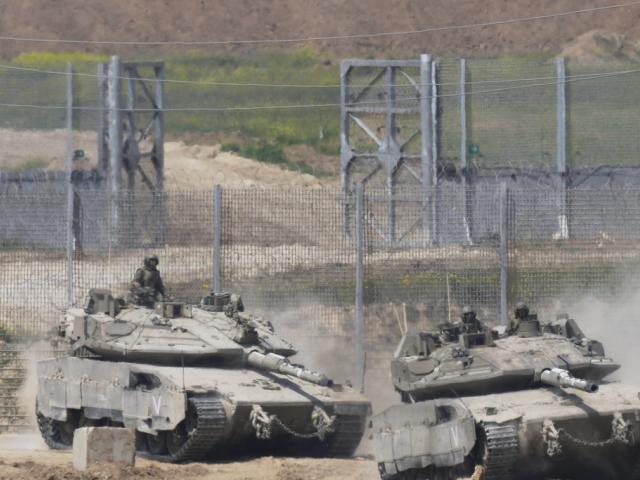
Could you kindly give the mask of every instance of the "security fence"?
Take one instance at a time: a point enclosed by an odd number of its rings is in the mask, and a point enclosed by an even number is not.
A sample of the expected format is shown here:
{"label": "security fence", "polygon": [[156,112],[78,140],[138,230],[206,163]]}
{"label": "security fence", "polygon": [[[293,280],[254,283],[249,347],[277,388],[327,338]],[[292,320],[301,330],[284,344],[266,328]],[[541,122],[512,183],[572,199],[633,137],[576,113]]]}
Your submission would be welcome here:
{"label": "security fence", "polygon": [[[401,335],[405,330],[427,329],[457,316],[464,304],[472,305],[489,324],[504,321],[515,302],[526,301],[546,318],[589,296],[611,301],[622,291],[640,287],[640,194],[637,190],[601,189],[568,189],[560,210],[557,190],[545,187],[519,189],[505,184],[473,192],[471,215],[463,215],[466,190],[449,185],[438,190],[436,213],[420,194],[405,193],[397,196],[397,235],[390,241],[385,222],[389,199],[383,192],[362,191],[344,199],[337,189],[226,189],[126,195],[114,203],[104,191],[75,192],[79,216],[68,216],[66,193],[31,194],[12,191],[0,195],[0,336],[4,353],[0,388],[16,390],[23,367],[15,358],[26,343],[49,335],[69,301],[79,306],[90,288],[103,287],[124,295],[144,256],[154,252],[160,256],[160,268],[170,294],[179,301],[195,302],[214,287],[241,293],[249,310],[267,316],[277,330],[300,348],[300,360],[337,377],[389,389],[387,363]],[[351,223],[344,229],[342,212],[345,201],[352,209]],[[473,243],[463,234],[468,227],[474,229]],[[15,403],[1,408],[16,417]],[[566,229],[563,233],[559,211],[565,215]]]}

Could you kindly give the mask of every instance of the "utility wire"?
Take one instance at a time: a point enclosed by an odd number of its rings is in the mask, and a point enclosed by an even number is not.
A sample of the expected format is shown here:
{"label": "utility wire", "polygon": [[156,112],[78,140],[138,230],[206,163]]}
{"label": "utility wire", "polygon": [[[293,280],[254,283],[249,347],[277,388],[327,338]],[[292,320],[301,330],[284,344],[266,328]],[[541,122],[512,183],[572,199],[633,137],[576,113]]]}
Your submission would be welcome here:
{"label": "utility wire", "polygon": [[[341,107],[341,103],[324,103],[318,104],[272,105],[226,107],[188,107],[162,108],[162,112],[220,112],[297,109]],[[520,90],[549,86],[555,86],[563,82],[561,81],[503,87],[489,90],[467,92],[465,96],[482,95],[491,95],[507,91]],[[0,103],[0,107],[48,110],[67,110],[67,105],[44,105]],[[387,105],[387,99],[378,101],[368,101],[348,103],[345,106],[352,108],[369,105]],[[73,106],[72,110],[83,111],[102,111],[106,109],[99,107]],[[602,76],[586,77],[567,79],[564,83],[571,83],[602,78]],[[417,102],[419,97],[413,96],[411,97],[397,97],[394,102]],[[640,73],[640,69],[625,71],[608,75],[610,77],[636,73]],[[132,110],[141,113],[155,113],[158,109],[148,108],[136,108]],[[438,94],[430,98],[460,97],[459,92],[449,94]],[[127,112],[132,111],[129,109],[122,108],[118,111]],[[402,108],[396,104],[396,108]]]}
{"label": "utility wire", "polygon": [[[115,77],[122,80],[134,79],[140,81],[195,85],[196,86],[237,87],[296,88],[340,88],[342,84],[279,84],[257,83],[216,82],[192,80],[164,79],[122,76]],[[558,79],[556,75],[539,77],[469,81],[464,82],[465,85],[498,84],[506,83],[527,82]],[[596,78],[630,74],[640,72],[640,69],[625,70],[567,75],[566,79]],[[5,64],[0,64],[0,69],[64,76],[69,74],[65,71],[39,69]],[[348,84],[349,87],[373,88],[404,87],[408,88],[414,86],[409,84]],[[74,72],[74,76],[94,78],[99,78],[98,74]],[[459,86],[461,82],[436,82],[435,86]],[[422,86],[418,82],[416,86]]]}
{"label": "utility wire", "polygon": [[640,5],[640,1],[632,2],[547,14],[476,23],[429,27],[413,30],[336,35],[302,37],[296,38],[266,39],[254,39],[186,41],[171,40],[167,41],[137,41],[103,40],[57,39],[34,37],[0,36],[0,40],[22,42],[69,44],[104,45],[153,46],[165,46],[169,45],[182,46],[205,46],[251,44],[281,44],[331,40],[342,40],[364,38],[376,38],[394,36],[411,35],[434,32],[451,31],[509,24],[558,18],[582,14],[600,12]]}

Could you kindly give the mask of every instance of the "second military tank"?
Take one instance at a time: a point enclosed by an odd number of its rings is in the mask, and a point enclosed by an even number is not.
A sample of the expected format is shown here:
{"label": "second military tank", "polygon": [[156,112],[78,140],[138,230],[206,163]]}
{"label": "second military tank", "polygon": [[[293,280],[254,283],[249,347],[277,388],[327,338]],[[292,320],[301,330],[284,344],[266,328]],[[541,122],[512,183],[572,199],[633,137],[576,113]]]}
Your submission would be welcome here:
{"label": "second military tank", "polygon": [[233,450],[328,456],[349,456],[354,453],[364,432],[371,405],[362,395],[347,385],[338,385],[326,376],[294,363],[289,359],[297,352],[293,346],[275,334],[270,323],[246,313],[240,296],[212,293],[195,306],[174,302],[160,302],[153,308],[132,305],[114,297],[109,290],[92,290],[84,308],[69,309],[59,327],[59,334],[70,351],[68,355],[38,363],[37,420],[44,440],[51,448],[68,448],[72,443],[74,429],[82,426],[115,425],[135,429],[140,450],[150,457],[171,462],[216,458]]}
{"label": "second military tank", "polygon": [[404,403],[389,408],[372,419],[372,440],[381,478],[388,480],[444,480],[466,477],[500,480],[533,478],[640,479],[640,387],[606,382],[605,377],[619,368],[618,364],[606,356],[601,343],[587,338],[574,320],[564,316],[542,325],[535,315],[525,317],[511,332],[492,331],[476,323],[447,325],[436,333],[426,332],[404,335],[391,364],[393,382]]}

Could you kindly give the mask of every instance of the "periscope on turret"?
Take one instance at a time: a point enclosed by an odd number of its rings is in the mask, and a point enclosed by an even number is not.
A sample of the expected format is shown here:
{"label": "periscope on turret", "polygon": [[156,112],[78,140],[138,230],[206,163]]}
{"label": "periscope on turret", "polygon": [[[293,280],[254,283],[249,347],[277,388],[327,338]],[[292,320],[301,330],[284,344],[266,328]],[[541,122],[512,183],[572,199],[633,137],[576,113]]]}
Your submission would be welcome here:
{"label": "periscope on turret", "polygon": [[52,448],[66,448],[71,446],[74,428],[95,425],[116,425],[136,429],[140,452],[152,458],[173,462],[219,458],[222,452],[245,451],[248,445],[260,452],[282,451],[306,455],[351,456],[360,442],[371,407],[364,397],[347,385],[336,384],[325,375],[292,362],[297,349],[275,333],[272,323],[246,312],[241,297],[228,294],[212,294],[204,297],[198,306],[176,302],[156,302],[153,307],[129,303],[113,296],[109,290],[90,290],[85,307],[67,309],[58,329],[58,335],[68,351],[67,356],[38,362],[37,418],[39,428],[46,443]]}
{"label": "periscope on turret", "polygon": [[471,476],[499,480],[535,478],[628,479],[640,472],[640,387],[608,382],[607,377],[619,368],[619,364],[607,356],[602,344],[585,336],[575,320],[563,314],[553,321],[542,322],[523,304],[518,304],[510,329],[475,328],[465,332],[464,322],[443,324],[439,331],[404,334],[391,363],[392,381],[404,404],[393,406],[372,418],[371,427],[372,446],[383,480],[426,478],[445,479]]}

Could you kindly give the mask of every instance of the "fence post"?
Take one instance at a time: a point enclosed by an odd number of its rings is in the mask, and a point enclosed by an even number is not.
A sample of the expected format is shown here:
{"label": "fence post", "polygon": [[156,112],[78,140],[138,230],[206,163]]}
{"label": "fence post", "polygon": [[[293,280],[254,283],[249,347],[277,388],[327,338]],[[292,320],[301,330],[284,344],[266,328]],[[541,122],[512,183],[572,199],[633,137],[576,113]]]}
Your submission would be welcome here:
{"label": "fence post", "polygon": [[468,184],[469,179],[468,170],[467,150],[468,136],[467,109],[467,92],[466,59],[460,59],[460,84],[459,88],[460,94],[460,129],[461,133],[460,142],[460,163],[462,192],[463,214],[463,221],[467,243],[472,246],[473,240],[471,226],[468,192],[469,185]]}
{"label": "fence post", "polygon": [[507,325],[508,319],[508,244],[509,224],[508,220],[509,208],[509,199],[508,190],[506,182],[502,182],[500,186],[499,211],[499,230],[500,240],[499,255],[500,277],[500,321],[502,325]]}
{"label": "fence post", "polygon": [[565,239],[569,237],[566,207],[566,153],[567,127],[566,104],[566,74],[565,59],[561,57],[556,61],[557,75],[557,167],[558,189],[558,220],[559,234],[560,238]]}
{"label": "fence post", "polygon": [[221,186],[217,184],[213,188],[214,213],[213,224],[214,229],[213,262],[212,280],[213,292],[217,293],[221,293],[221,231],[222,225],[221,214],[222,210],[221,206],[222,196],[222,191]]}
{"label": "fence post", "polygon": [[431,72],[431,121],[432,135],[431,140],[432,144],[431,181],[432,188],[431,203],[431,239],[432,243],[437,243],[438,233],[438,188],[437,167],[439,158],[440,136],[440,126],[438,122],[439,92],[439,65],[436,61],[432,61]]}
{"label": "fence post", "polygon": [[108,127],[109,182],[111,201],[111,215],[112,233],[114,236],[112,243],[118,244],[117,234],[119,225],[119,200],[120,182],[122,163],[122,128],[121,91],[121,66],[119,56],[113,56],[109,64],[107,80]]}
{"label": "fence post", "polygon": [[73,253],[74,245],[73,224],[74,202],[74,188],[72,176],[74,152],[73,149],[73,76],[72,63],[67,63],[66,82],[66,148],[65,171],[67,186],[66,225],[66,282],[67,306],[72,306],[73,302]]}
{"label": "fence post", "polygon": [[356,356],[356,366],[357,386],[361,392],[364,392],[365,381],[364,323],[364,251],[365,245],[364,234],[364,217],[365,213],[364,198],[364,188],[362,183],[358,183],[356,190],[356,274],[355,311],[355,334]]}
{"label": "fence post", "polygon": [[425,245],[433,243],[433,236],[431,220],[432,214],[430,209],[434,194],[434,189],[433,180],[434,176],[433,139],[431,106],[432,60],[431,55],[425,54],[420,55],[420,111],[421,145],[422,189],[422,215],[423,237]]}

